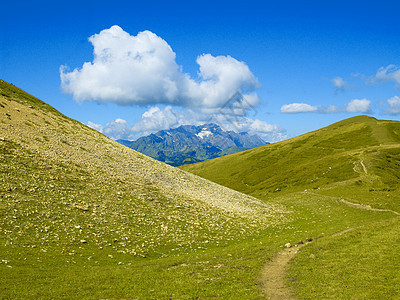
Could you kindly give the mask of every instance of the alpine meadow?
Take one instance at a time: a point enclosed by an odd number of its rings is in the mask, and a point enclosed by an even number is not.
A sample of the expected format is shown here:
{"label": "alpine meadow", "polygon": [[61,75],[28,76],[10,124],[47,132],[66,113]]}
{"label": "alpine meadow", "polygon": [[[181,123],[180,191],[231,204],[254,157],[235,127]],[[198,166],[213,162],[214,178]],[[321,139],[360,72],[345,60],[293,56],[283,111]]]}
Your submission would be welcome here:
{"label": "alpine meadow", "polygon": [[[292,288],[292,294],[302,299],[394,299],[400,294],[399,249],[400,194],[399,190],[400,168],[400,122],[377,120],[371,117],[357,116],[334,124],[325,128],[282,142],[192,165],[188,165],[183,168],[203,177],[271,203],[282,205],[289,210],[292,222],[286,225],[286,231],[291,231],[287,247],[294,245],[302,249],[285,266],[284,284]],[[276,298],[289,298],[290,289],[282,293],[267,289]],[[309,243],[303,248],[307,236]]]}
{"label": "alpine meadow", "polygon": [[400,293],[400,214],[400,122],[379,120],[365,116],[354,117],[299,137],[198,163],[175,168],[147,157],[60,113],[49,105],[4,81],[0,81],[0,192],[0,294],[3,299],[29,298],[114,299],[286,299],[395,299]]}

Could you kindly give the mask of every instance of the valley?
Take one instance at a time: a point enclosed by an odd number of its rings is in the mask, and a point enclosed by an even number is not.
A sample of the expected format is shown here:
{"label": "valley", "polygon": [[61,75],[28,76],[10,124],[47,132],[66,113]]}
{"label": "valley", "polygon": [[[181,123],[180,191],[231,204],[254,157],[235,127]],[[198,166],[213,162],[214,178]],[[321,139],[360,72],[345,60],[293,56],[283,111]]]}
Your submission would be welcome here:
{"label": "valley", "polygon": [[399,236],[400,123],[361,116],[346,120],[296,138],[177,168],[164,164],[115,142],[98,132],[63,115],[49,105],[4,81],[0,81],[0,294],[2,298],[147,299],[262,299],[273,295],[263,293],[263,269],[281,251],[305,244],[288,262],[283,277],[284,283],[293,298],[356,299],[394,298],[400,293]]}

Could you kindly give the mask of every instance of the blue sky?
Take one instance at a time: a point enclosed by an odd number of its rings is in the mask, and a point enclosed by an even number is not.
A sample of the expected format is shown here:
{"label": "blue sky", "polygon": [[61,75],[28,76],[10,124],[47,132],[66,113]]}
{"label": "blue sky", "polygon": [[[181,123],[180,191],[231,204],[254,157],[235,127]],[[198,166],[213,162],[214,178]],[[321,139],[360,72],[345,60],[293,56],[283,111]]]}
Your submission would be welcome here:
{"label": "blue sky", "polygon": [[[12,83],[50,104],[68,116],[98,129],[113,138],[133,139],[143,134],[181,124],[197,124],[212,120],[231,129],[243,130],[259,134],[269,141],[276,141],[308,132],[355,115],[366,114],[381,119],[400,120],[400,25],[398,21],[399,1],[260,1],[92,1],[39,1],[3,2],[0,23],[0,78]],[[234,116],[221,108],[237,91],[244,95],[232,107],[237,109]],[[128,52],[137,54],[125,64],[122,57]],[[96,43],[98,54],[96,59],[93,52]]]}

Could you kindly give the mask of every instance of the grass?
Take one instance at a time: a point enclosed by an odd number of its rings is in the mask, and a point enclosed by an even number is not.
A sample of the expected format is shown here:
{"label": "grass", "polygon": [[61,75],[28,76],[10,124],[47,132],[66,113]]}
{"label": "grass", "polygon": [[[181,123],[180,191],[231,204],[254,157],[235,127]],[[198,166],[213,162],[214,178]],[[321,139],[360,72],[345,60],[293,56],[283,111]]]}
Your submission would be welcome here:
{"label": "grass", "polygon": [[292,263],[288,277],[288,284],[296,288],[297,294],[302,299],[394,299],[400,295],[400,260],[396,258],[400,250],[400,242],[398,230],[400,223],[400,218],[388,218],[390,219],[371,225],[362,227],[342,235],[328,239],[321,239],[303,248]]}
{"label": "grass", "polygon": [[[27,93],[15,86],[4,81],[0,79],[0,97],[1,97],[10,101],[15,101],[28,107],[32,109],[36,108],[41,110],[46,113],[50,113],[62,118],[69,119],[60,113],[55,109],[49,105],[33,96]],[[4,103],[0,107],[5,108]]]}
{"label": "grass", "polygon": [[[380,136],[374,136],[375,127],[380,127],[376,124],[366,126],[371,122],[375,122],[367,117],[357,117],[350,126],[345,126],[341,123],[332,125],[318,132],[313,132],[303,136],[279,143],[261,147],[251,150],[196,164],[182,167],[183,169],[240,191],[258,196],[277,191],[288,191],[318,188],[323,185],[359,177],[359,174],[353,171],[354,161],[358,161],[357,155],[369,148],[378,147]],[[216,170],[224,170],[222,173]],[[256,193],[257,189],[262,193]]]}
{"label": "grass", "polygon": [[[86,244],[75,243],[68,246],[68,251],[60,252],[59,245],[39,245],[35,248],[15,247],[8,246],[0,249],[8,264],[0,263],[3,279],[0,286],[2,294],[14,298],[23,295],[30,298],[61,298],[67,293],[73,298],[118,298],[157,299],[171,297],[181,299],[206,298],[241,299],[261,299],[259,278],[262,267],[267,260],[287,242],[295,243],[311,237],[316,238],[323,234],[327,236],[346,227],[357,226],[360,222],[381,221],[385,216],[376,212],[364,212],[344,205],[334,199],[316,195],[307,197],[288,195],[279,197],[276,201],[291,208],[294,213],[292,221],[277,227],[267,229],[259,234],[251,235],[240,241],[236,239],[227,240],[221,247],[210,247],[181,255],[175,255],[170,252],[171,257],[141,258],[115,251],[114,246],[105,246],[101,250],[90,242]],[[314,226],[307,228],[307,223]],[[31,278],[27,283],[26,278]]]}
{"label": "grass", "polygon": [[[277,206],[267,206],[254,199],[252,204],[236,202],[244,197],[176,169],[163,165],[114,142],[99,133],[61,115],[36,99],[1,81],[0,90],[8,98],[0,97],[1,115],[10,114],[1,124],[0,161],[0,296],[6,298],[165,298],[169,297],[190,298],[245,296],[255,299],[260,298],[258,272],[271,250],[264,250],[259,238],[286,220]],[[253,213],[241,213],[252,207],[262,209]],[[233,280],[238,285],[230,285]]]}
{"label": "grass", "polygon": [[[264,202],[242,196],[181,171],[152,160],[110,140],[101,134],[66,117],[39,100],[0,80],[0,130],[0,298],[177,299],[262,299],[260,278],[263,265],[288,242],[292,244],[312,238],[317,240],[302,249],[291,268],[288,280],[301,298],[355,298],[360,295],[370,299],[374,284],[378,295],[389,298],[398,293],[398,265],[388,263],[398,258],[398,218],[393,213],[362,210],[343,204],[339,199],[368,204],[374,207],[399,210],[398,181],[399,176],[398,123],[377,120],[363,116],[342,122],[298,138],[185,167],[205,177],[260,198]],[[353,275],[363,279],[363,286],[355,284],[345,294],[341,288]],[[382,267],[373,274],[360,267],[376,268],[377,261],[374,257],[381,257]],[[331,237],[336,233],[347,228],[357,228],[346,235]],[[355,263],[362,253],[363,264]],[[347,268],[345,274],[338,273],[343,266]],[[309,260],[314,252],[315,260]],[[319,291],[326,287],[329,292]]]}
{"label": "grass", "polygon": [[[318,238],[317,240],[301,250],[292,264],[287,280],[297,296],[302,299],[371,299],[396,297],[399,293],[399,280],[398,263],[390,263],[398,260],[398,229],[399,217],[390,212],[374,212],[346,207],[340,199],[381,209],[389,209],[400,212],[399,184],[400,174],[399,138],[400,122],[382,121],[364,116],[360,116],[337,123],[317,131],[283,142],[262,147],[201,163],[182,167],[184,169],[224,185],[272,203],[280,203],[292,211],[291,215],[293,222],[287,225],[280,234],[287,234],[293,238],[288,240],[292,245],[299,242],[298,236]],[[331,235],[349,228],[359,228],[345,235],[335,237]],[[311,254],[318,258],[310,258]]]}

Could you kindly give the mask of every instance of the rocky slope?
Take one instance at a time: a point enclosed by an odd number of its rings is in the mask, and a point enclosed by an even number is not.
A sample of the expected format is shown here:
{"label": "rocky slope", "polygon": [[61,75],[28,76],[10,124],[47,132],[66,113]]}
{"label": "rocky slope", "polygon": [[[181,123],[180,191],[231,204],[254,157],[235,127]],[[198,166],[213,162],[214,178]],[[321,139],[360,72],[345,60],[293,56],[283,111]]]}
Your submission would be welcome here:
{"label": "rocky slope", "polygon": [[176,166],[203,161],[209,159],[214,158],[264,145],[267,144],[258,135],[251,135],[245,132],[239,133],[232,131],[225,131],[219,126],[215,124],[205,124],[200,126],[188,125],[181,126],[177,128],[168,130],[163,130],[151,135],[139,138],[138,140],[132,142],[124,140],[117,140],[122,144],[153,158],[171,165]]}
{"label": "rocky slope", "polygon": [[254,198],[229,189],[152,159],[109,139],[95,130],[65,116],[46,104],[4,81],[0,81],[0,215],[0,235],[1,241],[0,254],[20,249],[39,246],[43,249],[56,249],[64,254],[67,248],[89,243],[98,247],[110,246],[115,252],[144,256],[161,256],[171,251],[184,252],[197,247],[223,244],[224,239],[234,239],[256,232],[261,228],[279,223],[284,218],[280,207],[266,204]]}

